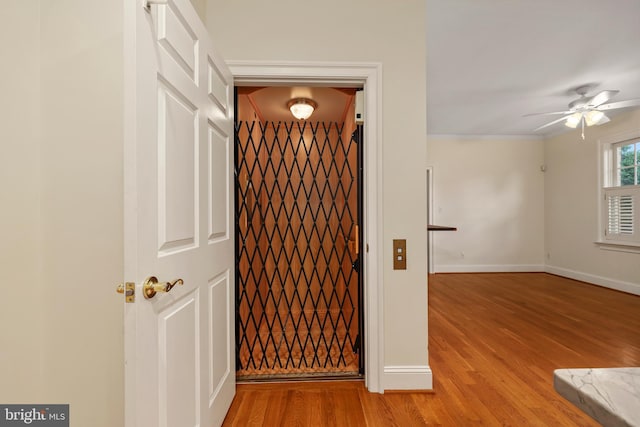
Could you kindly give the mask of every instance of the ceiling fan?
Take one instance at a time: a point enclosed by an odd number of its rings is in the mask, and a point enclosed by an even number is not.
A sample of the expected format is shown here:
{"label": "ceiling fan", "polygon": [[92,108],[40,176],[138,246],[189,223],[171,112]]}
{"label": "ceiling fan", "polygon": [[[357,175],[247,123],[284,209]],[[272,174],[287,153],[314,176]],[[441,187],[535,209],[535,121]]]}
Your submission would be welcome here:
{"label": "ceiling fan", "polygon": [[525,117],[529,116],[544,115],[563,115],[563,117],[547,123],[535,129],[534,131],[540,130],[560,122],[565,121],[566,126],[572,128],[582,125],[582,137],[584,140],[584,127],[603,124],[610,121],[603,111],[636,106],[640,106],[640,99],[636,99],[604,104],[618,93],[618,90],[604,90],[592,96],[586,96],[592,86],[588,85],[578,87],[574,91],[581,97],[568,104],[568,110],[552,112],[527,114]]}

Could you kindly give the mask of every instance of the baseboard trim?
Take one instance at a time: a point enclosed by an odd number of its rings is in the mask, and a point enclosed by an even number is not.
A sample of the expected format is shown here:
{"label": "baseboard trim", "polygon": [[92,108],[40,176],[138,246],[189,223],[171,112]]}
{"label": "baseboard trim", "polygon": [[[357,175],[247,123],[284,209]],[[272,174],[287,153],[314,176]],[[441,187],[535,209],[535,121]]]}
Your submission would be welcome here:
{"label": "baseboard trim", "polygon": [[545,271],[548,273],[581,281],[624,292],[640,296],[640,284],[636,284],[632,283],[595,275],[558,267],[547,265]]}
{"label": "baseboard trim", "polygon": [[420,365],[416,366],[404,365],[399,366],[384,366],[384,387],[385,391],[400,390],[433,390],[433,384],[432,371],[428,365]]}
{"label": "baseboard trim", "polygon": [[437,265],[433,266],[436,273],[477,273],[500,272],[545,272],[545,265],[517,265],[513,264],[507,265]]}

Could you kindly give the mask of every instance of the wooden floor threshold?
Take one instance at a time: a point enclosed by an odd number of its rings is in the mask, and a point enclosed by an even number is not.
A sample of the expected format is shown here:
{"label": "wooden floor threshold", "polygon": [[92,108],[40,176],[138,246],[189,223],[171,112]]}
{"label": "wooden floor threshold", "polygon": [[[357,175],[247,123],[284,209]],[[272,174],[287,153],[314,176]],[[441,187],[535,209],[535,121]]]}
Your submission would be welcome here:
{"label": "wooden floor threshold", "polygon": [[305,373],[303,374],[269,375],[250,375],[238,377],[236,383],[239,384],[265,383],[310,382],[335,381],[353,381],[364,380],[363,376],[357,373]]}

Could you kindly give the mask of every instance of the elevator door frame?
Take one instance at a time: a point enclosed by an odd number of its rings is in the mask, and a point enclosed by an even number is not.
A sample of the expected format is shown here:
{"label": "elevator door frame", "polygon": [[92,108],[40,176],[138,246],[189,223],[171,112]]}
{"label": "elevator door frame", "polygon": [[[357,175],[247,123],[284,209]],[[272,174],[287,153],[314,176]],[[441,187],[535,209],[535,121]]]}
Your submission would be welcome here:
{"label": "elevator door frame", "polygon": [[363,276],[364,300],[364,328],[366,332],[364,345],[365,383],[369,391],[382,393],[384,389],[383,381],[384,375],[383,270],[382,247],[382,131],[382,84],[380,63],[338,63],[300,62],[229,61],[227,64],[232,72],[236,86],[320,86],[343,87],[363,87],[365,94],[364,143],[365,147],[363,194],[364,199],[362,215],[363,225],[364,269],[360,271]]}

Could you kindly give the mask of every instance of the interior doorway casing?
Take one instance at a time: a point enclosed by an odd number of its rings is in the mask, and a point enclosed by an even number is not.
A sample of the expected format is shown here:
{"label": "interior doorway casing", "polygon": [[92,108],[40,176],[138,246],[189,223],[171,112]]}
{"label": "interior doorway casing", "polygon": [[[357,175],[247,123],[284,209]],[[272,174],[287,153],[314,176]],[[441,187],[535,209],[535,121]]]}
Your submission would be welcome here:
{"label": "interior doorway casing", "polygon": [[365,92],[364,143],[366,147],[364,163],[364,196],[363,211],[364,247],[365,267],[362,273],[364,277],[364,318],[366,334],[365,339],[365,380],[368,390],[372,392],[383,392],[384,350],[383,296],[382,279],[383,275],[382,244],[382,120],[382,68],[380,63],[343,63],[295,62],[232,61],[226,62],[232,72],[236,86],[321,86],[344,87],[363,87]]}
{"label": "interior doorway casing", "polygon": [[[427,213],[426,224],[433,224],[434,194],[434,171],[432,165],[426,169],[426,183],[427,193],[426,197],[427,203]],[[427,271],[429,275],[435,273],[434,264],[434,240],[432,232],[427,232]]]}

